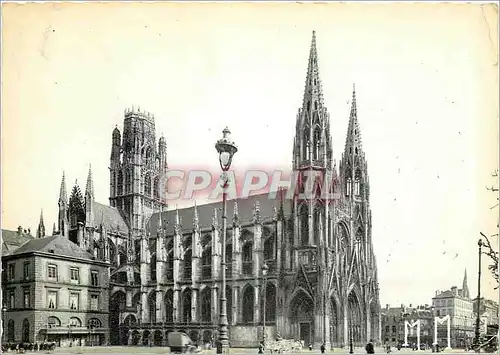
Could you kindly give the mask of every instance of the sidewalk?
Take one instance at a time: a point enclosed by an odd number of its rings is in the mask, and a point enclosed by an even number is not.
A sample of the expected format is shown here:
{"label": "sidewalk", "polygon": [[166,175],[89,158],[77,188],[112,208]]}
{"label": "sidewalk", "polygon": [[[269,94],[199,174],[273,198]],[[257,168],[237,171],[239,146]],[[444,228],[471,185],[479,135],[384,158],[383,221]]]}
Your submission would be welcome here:
{"label": "sidewalk", "polygon": [[[114,354],[138,354],[145,355],[166,354],[170,354],[170,349],[167,347],[138,347],[132,346],[128,347],[124,346],[112,346],[108,347],[85,347],[57,348],[51,353],[59,355],[68,354],[68,355],[83,354],[105,355]],[[229,354],[258,354],[258,348],[231,348]],[[391,355],[412,353],[416,354],[433,353],[429,350],[425,351],[413,351],[410,349],[401,349],[400,351],[396,350],[391,351]],[[299,352],[288,352],[283,354],[298,354],[298,353],[315,355],[321,353],[319,349],[314,349],[311,351],[304,349]],[[350,349],[341,349],[337,348],[332,351],[331,350],[326,352],[328,354],[348,354]],[[458,349],[456,350],[446,351],[442,354],[463,354],[466,352],[462,349]],[[203,350],[198,354],[217,354],[215,349]],[[354,354],[366,354],[366,351],[362,348],[354,348]],[[375,354],[386,354],[385,350],[382,348],[375,349]],[[50,352],[40,351],[38,352],[27,352],[24,354],[46,354]],[[7,354],[16,354],[16,352],[9,351]],[[270,354],[270,352],[266,350],[265,354]]]}

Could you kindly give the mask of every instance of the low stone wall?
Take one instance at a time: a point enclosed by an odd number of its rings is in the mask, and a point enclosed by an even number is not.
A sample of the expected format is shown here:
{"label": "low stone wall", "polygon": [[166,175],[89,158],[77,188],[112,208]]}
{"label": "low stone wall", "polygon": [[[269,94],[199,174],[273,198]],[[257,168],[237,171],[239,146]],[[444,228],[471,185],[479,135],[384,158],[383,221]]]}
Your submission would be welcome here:
{"label": "low stone wall", "polygon": [[[257,326],[250,325],[248,326],[231,326],[230,331],[230,339],[231,347],[241,348],[245,348],[258,347],[260,342],[262,341],[262,326]],[[275,326],[266,326],[266,339],[270,340],[274,340],[275,332]]]}

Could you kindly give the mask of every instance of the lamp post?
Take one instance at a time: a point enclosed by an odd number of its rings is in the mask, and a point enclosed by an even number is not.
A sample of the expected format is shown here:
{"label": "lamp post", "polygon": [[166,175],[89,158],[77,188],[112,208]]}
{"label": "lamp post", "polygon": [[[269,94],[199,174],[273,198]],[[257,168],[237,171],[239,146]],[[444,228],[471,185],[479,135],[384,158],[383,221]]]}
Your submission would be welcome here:
{"label": "lamp post", "polygon": [[266,284],[267,280],[268,266],[266,262],[265,261],[262,267],[263,283],[264,283],[263,288],[263,296],[264,294],[263,301],[263,336],[262,341],[265,348],[266,332]]}
{"label": "lamp post", "polygon": [[475,336],[474,343],[476,352],[480,352],[480,301],[481,291],[480,293],[481,287],[481,262],[482,246],[483,244],[482,239],[479,239],[478,244],[478,287],[477,302],[477,306],[475,330]]}
{"label": "lamp post", "polygon": [[219,155],[219,162],[222,170],[223,194],[222,217],[222,240],[221,277],[220,321],[219,336],[219,340],[220,344],[217,348],[217,353],[226,353],[229,347],[228,336],[227,302],[226,293],[226,236],[227,232],[226,199],[227,199],[226,192],[228,185],[228,179],[227,172],[230,168],[233,156],[237,152],[237,148],[233,141],[230,138],[231,131],[227,127],[222,131],[223,137],[216,142],[215,147]]}
{"label": "lamp post", "polygon": [[2,334],[1,338],[3,343],[6,343],[5,326],[5,317],[7,309],[5,306],[3,307],[2,308],[2,326],[1,328]]}
{"label": "lamp post", "polygon": [[350,328],[349,331],[350,335],[349,344],[349,354],[353,354],[354,353],[353,342],[353,331],[352,327],[353,328],[352,324],[350,324]]}

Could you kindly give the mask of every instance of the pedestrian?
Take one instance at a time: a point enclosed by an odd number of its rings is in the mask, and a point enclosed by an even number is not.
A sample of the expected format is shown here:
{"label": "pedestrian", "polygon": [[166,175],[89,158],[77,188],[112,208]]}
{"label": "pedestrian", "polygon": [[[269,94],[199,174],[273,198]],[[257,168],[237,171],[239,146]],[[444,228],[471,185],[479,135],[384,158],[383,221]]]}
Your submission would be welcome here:
{"label": "pedestrian", "polygon": [[374,354],[374,347],[373,342],[370,338],[370,341],[366,344],[365,349],[368,355],[369,354]]}
{"label": "pedestrian", "polygon": [[313,346],[312,343],[309,343],[309,350],[312,351],[313,350]]}
{"label": "pedestrian", "polygon": [[259,347],[258,354],[263,354],[264,352],[264,346],[262,342],[259,344]]}
{"label": "pedestrian", "polygon": [[321,353],[325,353],[326,348],[325,347],[325,343],[322,343],[321,348],[320,346]]}

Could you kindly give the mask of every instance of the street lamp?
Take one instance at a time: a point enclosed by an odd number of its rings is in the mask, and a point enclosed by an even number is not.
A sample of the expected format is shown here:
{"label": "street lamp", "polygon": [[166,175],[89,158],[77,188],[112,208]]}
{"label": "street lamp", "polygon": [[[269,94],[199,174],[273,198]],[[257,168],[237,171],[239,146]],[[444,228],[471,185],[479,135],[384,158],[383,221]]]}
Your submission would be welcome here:
{"label": "street lamp", "polygon": [[265,261],[262,267],[263,283],[264,281],[263,292],[264,297],[263,300],[263,344],[265,348],[266,332],[266,285],[268,269],[269,269],[267,264]]}
{"label": "street lamp", "polygon": [[222,131],[223,137],[216,142],[215,147],[219,155],[219,160],[222,171],[223,189],[222,223],[222,238],[221,279],[221,302],[220,321],[219,340],[220,344],[217,348],[217,353],[225,353],[229,347],[228,336],[227,302],[226,293],[226,231],[227,227],[226,204],[226,190],[228,186],[228,179],[227,172],[230,168],[233,156],[237,152],[237,148],[233,141],[230,138],[231,131],[227,127]]}
{"label": "street lamp", "polygon": [[482,251],[481,249],[483,244],[482,239],[479,239],[478,244],[478,259],[479,263],[478,266],[478,287],[477,302],[477,306],[475,330],[475,336],[474,343],[476,352],[480,352],[480,301],[481,291],[480,293],[481,287],[481,257]]}
{"label": "street lamp", "polygon": [[350,327],[349,331],[350,335],[349,344],[349,354],[353,354],[354,353],[353,344],[353,331],[352,327],[353,328],[352,324],[350,324]]}
{"label": "street lamp", "polygon": [[5,331],[5,317],[7,309],[5,306],[3,307],[2,308],[2,325],[1,329],[2,333],[2,342],[5,343],[6,343],[5,338],[6,338]]}

